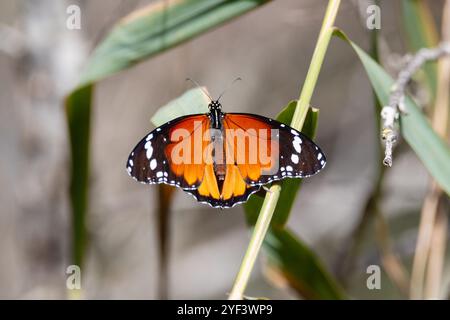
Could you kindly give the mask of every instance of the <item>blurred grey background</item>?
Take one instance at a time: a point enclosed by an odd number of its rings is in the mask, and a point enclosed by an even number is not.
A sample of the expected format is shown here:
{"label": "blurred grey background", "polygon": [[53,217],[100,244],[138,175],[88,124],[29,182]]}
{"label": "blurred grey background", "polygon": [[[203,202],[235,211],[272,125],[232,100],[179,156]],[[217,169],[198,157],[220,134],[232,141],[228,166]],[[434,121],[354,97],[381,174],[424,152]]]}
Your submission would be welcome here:
{"label": "blurred grey background", "polygon": [[[96,87],[91,146],[92,174],[88,224],[90,244],[85,266],[82,270],[82,284],[86,298],[157,299],[158,262],[155,211],[156,187],[139,185],[127,176],[124,166],[129,151],[142,136],[153,128],[149,120],[158,108],[191,87],[184,79],[190,77],[207,86],[213,95],[218,95],[237,75],[244,79],[229,90],[223,98],[224,110],[252,112],[272,117],[291,100],[298,98],[315,44],[327,2],[323,0],[277,0],[176,48],[103,81]],[[8,0],[0,3],[0,298],[65,298],[66,268],[70,260],[71,221],[67,195],[68,143],[63,104],[64,97],[75,85],[87,57],[120,17],[151,2],[115,0],[102,1]],[[374,229],[367,230],[361,253],[353,262],[344,261],[353,232],[360,220],[366,199],[372,188],[378,158],[375,152],[378,141],[371,88],[365,73],[355,54],[347,44],[335,37],[331,42],[312,102],[320,111],[317,141],[327,155],[328,165],[322,173],[305,181],[288,224],[321,258],[330,272],[336,275],[345,262],[353,266],[339,276],[351,298],[399,298],[399,293],[383,274],[381,290],[369,291],[366,287],[366,269],[369,264],[380,264],[378,249],[373,241]],[[177,191],[170,224],[169,298],[225,298],[231,287],[250,237],[241,206],[221,211],[197,203],[188,195]],[[384,184],[383,214],[389,219],[396,245],[393,249],[407,264],[414,249],[418,216],[429,178],[423,167],[406,147],[396,158]],[[404,32],[402,28],[400,1],[381,1],[381,34],[390,51],[405,54]],[[336,24],[363,48],[368,49],[369,33],[361,19],[358,1],[343,0]],[[258,263],[246,294],[274,298],[298,298],[280,283],[274,286],[266,277],[264,268]],[[68,30],[65,25],[67,7],[72,3],[81,7],[81,30]],[[433,1],[434,14],[438,17],[442,1]]]}

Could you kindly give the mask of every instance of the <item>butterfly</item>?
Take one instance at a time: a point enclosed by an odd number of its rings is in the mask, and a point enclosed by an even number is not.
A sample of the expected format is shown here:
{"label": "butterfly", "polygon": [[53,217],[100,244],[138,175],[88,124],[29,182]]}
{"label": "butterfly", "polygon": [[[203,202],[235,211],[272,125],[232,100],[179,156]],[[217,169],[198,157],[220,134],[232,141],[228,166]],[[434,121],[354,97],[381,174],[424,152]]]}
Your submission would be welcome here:
{"label": "butterfly", "polygon": [[309,138],[297,130],[283,123],[260,115],[245,113],[223,113],[220,98],[216,100],[212,99],[208,106],[210,112],[203,114],[194,114],[179,117],[164,124],[150,132],[137,144],[128,157],[126,168],[129,175],[136,180],[145,184],[156,184],[163,183],[181,188],[202,203],[206,203],[216,208],[229,208],[246,201],[265,184],[286,178],[304,178],[316,174],[326,165],[325,156],[319,147]]}

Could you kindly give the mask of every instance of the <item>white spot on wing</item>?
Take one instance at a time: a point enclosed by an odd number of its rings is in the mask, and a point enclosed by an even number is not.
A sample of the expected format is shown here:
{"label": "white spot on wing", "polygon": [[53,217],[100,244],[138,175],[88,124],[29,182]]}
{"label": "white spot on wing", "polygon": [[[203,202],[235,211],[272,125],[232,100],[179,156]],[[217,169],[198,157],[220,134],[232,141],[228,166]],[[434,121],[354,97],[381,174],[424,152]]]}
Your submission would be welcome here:
{"label": "white spot on wing", "polygon": [[286,166],[286,170],[289,171],[293,171],[293,168],[290,166]]}
{"label": "white spot on wing", "polygon": [[298,137],[294,137],[296,138],[293,141],[293,145],[295,149],[295,150],[297,153],[301,153],[301,141]]}
{"label": "white spot on wing", "polygon": [[149,146],[146,153],[147,159],[148,159],[150,160],[152,156],[153,150],[154,149],[150,146]]}
{"label": "white spot on wing", "polygon": [[322,154],[320,152],[317,157],[318,161],[319,160],[322,158]]}
{"label": "white spot on wing", "polygon": [[291,133],[295,135],[296,136],[300,135],[297,133],[299,132],[297,132],[293,129],[291,129]]}
{"label": "white spot on wing", "polygon": [[129,159],[129,163],[131,167],[134,165],[133,160],[131,159]]}
{"label": "white spot on wing", "polygon": [[156,175],[157,178],[161,178],[163,176],[163,172],[162,171],[158,171]]}
{"label": "white spot on wing", "polygon": [[152,159],[150,162],[150,169],[153,170],[155,169],[157,165],[157,161],[156,159]]}
{"label": "white spot on wing", "polygon": [[299,160],[299,158],[297,154],[292,154],[291,156],[291,160],[294,164],[298,164]]}
{"label": "white spot on wing", "polygon": [[149,134],[146,138],[146,141],[148,141],[152,139],[153,138],[153,134]]}

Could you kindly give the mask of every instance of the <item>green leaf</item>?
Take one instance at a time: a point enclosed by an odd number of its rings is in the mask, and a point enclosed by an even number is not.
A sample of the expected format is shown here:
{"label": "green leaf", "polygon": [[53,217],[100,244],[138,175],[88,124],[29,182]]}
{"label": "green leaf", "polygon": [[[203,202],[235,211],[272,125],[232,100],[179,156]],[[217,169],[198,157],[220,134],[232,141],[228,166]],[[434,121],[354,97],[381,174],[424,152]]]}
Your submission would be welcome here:
{"label": "green leaf", "polygon": [[203,88],[194,88],[187,91],[183,94],[177,98],[171,101],[164,106],[158,109],[151,119],[151,122],[156,126],[160,126],[165,123],[178,117],[191,114],[204,113],[208,113],[208,105],[210,101],[206,94],[202,90],[208,91],[204,86]]}
{"label": "green leaf", "polygon": [[96,48],[85,69],[81,76],[81,80],[77,88],[66,99],[66,112],[71,150],[70,200],[72,209],[74,234],[73,248],[75,262],[81,264],[86,240],[85,217],[88,204],[88,196],[90,116],[94,83],[112,74],[130,67],[137,63],[186,41],[266,3],[271,0],[178,0],[176,1],[160,1],[150,5],[131,14],[118,23],[102,43]]}
{"label": "green leaf", "polygon": [[407,33],[408,44],[413,51],[416,51],[424,47],[430,47],[438,45],[438,34],[434,20],[431,12],[426,1],[416,0],[402,0],[403,20],[404,26]]}
{"label": "green leaf", "polygon": [[[412,51],[415,52],[424,47],[435,47],[438,43],[438,34],[433,17],[426,1],[418,0],[402,0],[403,18],[403,22],[406,32],[408,44]],[[433,97],[435,96],[437,87],[437,69],[436,62],[432,61],[426,63],[423,68],[425,77],[425,82]]]}
{"label": "green leaf", "polygon": [[[289,215],[302,181],[302,179],[285,179],[278,183],[280,183],[282,187],[279,199],[277,203],[271,223],[272,226],[280,227],[285,225],[288,219]],[[255,224],[262,206],[264,199],[256,193],[244,205],[248,224],[253,225]],[[308,111],[303,128],[302,132],[310,138],[314,138],[318,120],[319,110],[311,107]],[[277,115],[277,120],[286,124],[290,125],[296,106],[296,101],[292,101]]]}
{"label": "green leaf", "polygon": [[[408,96],[405,100],[408,115],[400,115],[400,124],[401,134],[417,155],[429,172],[447,194],[450,194],[450,149],[446,143],[437,135],[422,112],[412,99]],[[348,39],[342,31],[336,30],[335,34],[349,43],[355,51],[363,64],[378,98],[382,105],[388,104],[389,96],[394,81],[381,66],[377,63],[359,47]]]}
{"label": "green leaf", "polygon": [[70,140],[71,158],[70,177],[71,175],[69,195],[72,207],[73,221],[73,232],[72,236],[73,248],[73,263],[77,265],[81,266],[83,262],[83,255],[86,242],[85,216],[88,199],[88,192],[87,187],[88,183],[89,163],[89,144],[90,122],[90,107],[92,86],[86,86],[79,89],[66,99],[66,114]]}
{"label": "green leaf", "polygon": [[316,255],[288,230],[284,229],[272,229],[267,235],[264,242],[264,251],[268,258],[268,263],[272,266],[276,267],[287,280],[290,286],[306,299],[344,299],[345,297],[340,288],[331,276],[322,265]]}
{"label": "green leaf", "polygon": [[81,82],[86,83],[92,82],[111,74],[129,67],[148,57],[166,50],[230,20],[270,1],[268,0],[186,0],[182,1],[161,1],[139,10],[124,18],[95,50],[83,75]]}

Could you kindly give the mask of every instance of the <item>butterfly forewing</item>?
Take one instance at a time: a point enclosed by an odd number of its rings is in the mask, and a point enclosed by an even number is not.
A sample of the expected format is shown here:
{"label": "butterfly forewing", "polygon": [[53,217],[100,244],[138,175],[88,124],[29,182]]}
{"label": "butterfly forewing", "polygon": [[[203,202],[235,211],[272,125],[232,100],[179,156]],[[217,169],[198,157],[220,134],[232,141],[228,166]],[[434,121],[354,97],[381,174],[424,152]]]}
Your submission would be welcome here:
{"label": "butterfly forewing", "polygon": [[[138,181],[149,184],[164,183],[180,187],[184,189],[193,189],[199,186],[203,177],[203,170],[204,163],[200,161],[195,162],[193,148],[194,141],[193,136],[197,130],[201,130],[209,126],[209,119],[205,114],[184,116],[168,122],[149,133],[138,143],[131,153],[127,162],[127,170],[130,175]],[[190,154],[177,153],[173,149],[180,146],[185,143],[184,150],[191,149]]]}

